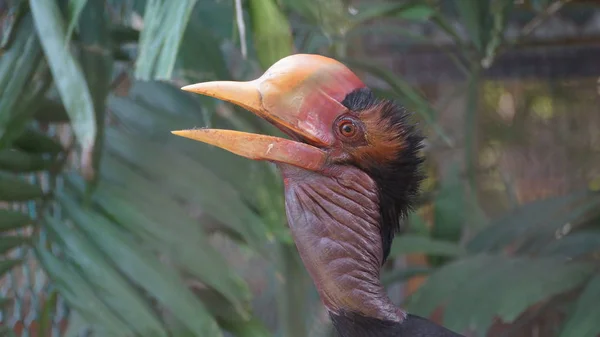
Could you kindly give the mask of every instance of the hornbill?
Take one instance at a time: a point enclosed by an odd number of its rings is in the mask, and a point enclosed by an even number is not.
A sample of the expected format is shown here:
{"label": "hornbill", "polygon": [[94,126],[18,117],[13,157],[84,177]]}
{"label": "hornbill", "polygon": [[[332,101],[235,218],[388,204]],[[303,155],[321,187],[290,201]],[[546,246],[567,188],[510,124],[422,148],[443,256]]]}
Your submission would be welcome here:
{"label": "hornbill", "polygon": [[246,82],[218,81],[186,85],[183,90],[213,97],[236,104],[267,120],[287,135],[289,139],[230,130],[200,129],[172,131],[177,135],[210,144],[251,159],[274,162],[281,171],[284,182],[286,213],[290,229],[301,258],[313,281],[339,335],[343,337],[393,336],[412,337],[456,337],[461,336],[423,318],[407,313],[393,304],[380,281],[380,270],[389,254],[392,241],[399,228],[400,220],[409,210],[422,178],[420,171],[422,159],[419,155],[422,139],[414,126],[409,124],[406,110],[394,102],[376,98],[370,89],[342,63],[322,55],[296,54],[280,59],[258,79]]}

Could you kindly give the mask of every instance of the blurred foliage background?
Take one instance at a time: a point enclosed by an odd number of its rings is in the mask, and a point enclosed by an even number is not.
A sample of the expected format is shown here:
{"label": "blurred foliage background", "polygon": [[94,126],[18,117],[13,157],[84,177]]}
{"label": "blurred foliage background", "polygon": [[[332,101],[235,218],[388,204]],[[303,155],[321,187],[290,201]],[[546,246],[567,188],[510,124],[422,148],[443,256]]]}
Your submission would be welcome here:
{"label": "blurred foliage background", "polygon": [[336,58],[347,64],[381,96],[394,99],[410,108],[426,134],[427,178],[417,212],[406,220],[405,233],[396,239],[382,278],[396,304],[471,336],[530,336],[593,337],[600,334],[600,17],[599,1],[505,0],[408,1],[313,0],[0,0],[0,220],[1,326],[6,336],[332,336],[331,325],[300,262],[286,226],[281,181],[272,165],[243,159],[221,150],[170,135],[170,130],[207,126],[280,135],[272,126],[232,105],[178,90],[181,85],[202,81],[255,79],[276,60],[293,53],[318,53]]}

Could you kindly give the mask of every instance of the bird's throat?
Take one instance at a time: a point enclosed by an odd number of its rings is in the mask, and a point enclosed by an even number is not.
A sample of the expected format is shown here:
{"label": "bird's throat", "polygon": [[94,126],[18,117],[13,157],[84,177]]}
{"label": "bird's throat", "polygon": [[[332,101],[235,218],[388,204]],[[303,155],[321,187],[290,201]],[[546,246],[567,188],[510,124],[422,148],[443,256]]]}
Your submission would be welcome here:
{"label": "bird's throat", "polygon": [[326,172],[317,173],[286,166],[281,166],[285,184],[286,212],[290,228],[300,255],[319,293],[323,303],[331,313],[354,312],[373,318],[396,322],[401,322],[406,315],[390,301],[380,281],[380,270],[383,260],[383,251],[380,230],[380,213],[376,183],[364,172],[356,168],[346,166],[329,168]]}

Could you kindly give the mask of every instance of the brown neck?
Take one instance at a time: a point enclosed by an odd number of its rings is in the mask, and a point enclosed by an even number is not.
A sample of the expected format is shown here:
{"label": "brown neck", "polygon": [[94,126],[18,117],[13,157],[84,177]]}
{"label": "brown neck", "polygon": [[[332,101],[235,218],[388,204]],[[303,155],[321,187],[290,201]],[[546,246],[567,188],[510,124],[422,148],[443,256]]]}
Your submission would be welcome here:
{"label": "brown neck", "polygon": [[354,312],[365,316],[388,321],[402,322],[406,314],[392,303],[380,281],[380,270],[383,260],[382,239],[380,233],[380,217],[377,187],[374,181],[364,172],[354,167],[333,167],[324,172],[316,173],[282,165],[281,168],[284,179],[287,217],[290,228],[300,255],[320,295],[321,300],[331,313]]}

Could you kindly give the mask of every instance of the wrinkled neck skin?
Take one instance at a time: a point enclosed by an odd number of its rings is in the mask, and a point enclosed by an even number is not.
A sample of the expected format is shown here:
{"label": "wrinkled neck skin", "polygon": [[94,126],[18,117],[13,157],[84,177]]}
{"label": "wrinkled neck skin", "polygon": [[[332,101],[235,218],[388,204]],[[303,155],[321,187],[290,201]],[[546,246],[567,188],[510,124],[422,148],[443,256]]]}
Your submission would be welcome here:
{"label": "wrinkled neck skin", "polygon": [[305,266],[310,274],[324,304],[331,314],[337,315],[350,312],[382,320],[401,323],[407,315],[392,303],[380,281],[380,270],[383,259],[383,252],[380,228],[379,202],[376,184],[367,174],[357,168],[346,166],[332,167],[323,172],[317,173],[299,169],[288,165],[280,165],[284,180],[287,218],[297,248]]}

